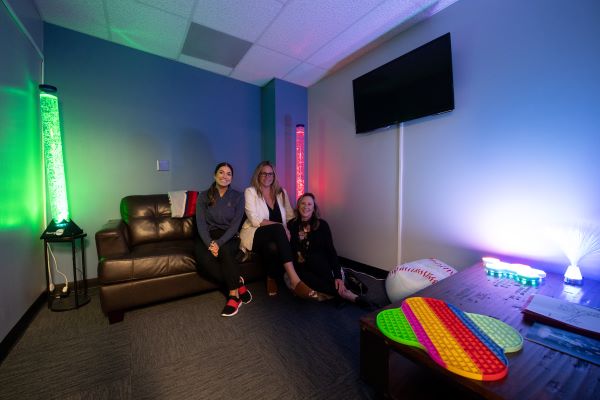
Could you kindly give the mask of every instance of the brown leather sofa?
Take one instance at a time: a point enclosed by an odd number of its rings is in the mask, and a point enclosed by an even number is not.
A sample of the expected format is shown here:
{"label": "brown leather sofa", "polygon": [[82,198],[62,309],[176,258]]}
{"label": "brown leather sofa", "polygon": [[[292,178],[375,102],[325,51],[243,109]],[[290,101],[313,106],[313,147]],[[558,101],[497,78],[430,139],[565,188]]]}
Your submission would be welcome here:
{"label": "brown leather sofa", "polygon": [[[137,195],[124,197],[120,204],[121,219],[108,221],[95,235],[98,258],[98,276],[101,307],[111,323],[122,321],[126,310],[158,302],[216,289],[218,285],[197,273],[194,251],[194,242],[199,239],[196,228],[195,217],[173,218],[167,193],[156,195]],[[265,276],[266,271],[256,263],[252,261],[241,263],[243,279],[249,282]]]}

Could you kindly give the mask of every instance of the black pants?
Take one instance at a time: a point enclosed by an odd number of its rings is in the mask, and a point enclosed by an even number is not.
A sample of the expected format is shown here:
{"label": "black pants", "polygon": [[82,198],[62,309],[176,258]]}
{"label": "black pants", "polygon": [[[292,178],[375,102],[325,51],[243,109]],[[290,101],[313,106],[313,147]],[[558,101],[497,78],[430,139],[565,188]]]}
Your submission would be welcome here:
{"label": "black pants", "polygon": [[337,291],[335,287],[335,279],[330,266],[329,261],[326,257],[318,255],[313,255],[304,263],[295,264],[296,271],[300,279],[312,289],[322,293],[333,295],[337,295]]}
{"label": "black pants", "polygon": [[[202,275],[206,275],[219,284],[224,285],[229,290],[236,290],[240,285],[240,266],[236,259],[236,255],[239,249],[239,238],[235,237],[220,246],[218,256],[214,257],[202,240],[198,239],[195,244],[195,248],[197,263],[197,270]],[[219,230],[217,231],[210,231],[212,240],[218,239],[224,232]]]}
{"label": "black pants", "polygon": [[254,233],[252,251],[258,254],[261,263],[267,267],[267,276],[275,278],[283,275],[282,265],[287,262],[292,262],[292,257],[291,248],[284,228],[282,224],[272,224],[260,227]]}

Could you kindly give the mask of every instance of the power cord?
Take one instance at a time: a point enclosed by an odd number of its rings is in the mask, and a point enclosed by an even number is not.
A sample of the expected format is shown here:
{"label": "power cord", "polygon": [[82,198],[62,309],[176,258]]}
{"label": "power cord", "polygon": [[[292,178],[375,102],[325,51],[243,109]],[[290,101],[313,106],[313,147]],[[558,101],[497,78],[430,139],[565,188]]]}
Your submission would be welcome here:
{"label": "power cord", "polygon": [[[48,242],[47,247],[48,245],[49,254],[51,255],[54,262],[55,269],[58,274],[62,275],[65,280],[65,285],[62,289],[62,293],[65,294],[69,292],[69,285],[67,276],[58,269],[58,264],[54,255],[51,248],[50,244]],[[49,274],[51,283],[50,284],[50,289],[53,293],[54,289],[54,285],[52,275],[50,272],[50,266],[48,263]]]}
{"label": "power cord", "polygon": [[[55,288],[54,281],[52,274],[49,256],[49,252],[46,256],[46,261],[47,269],[49,280],[49,285],[48,290],[49,288],[50,293],[53,293]],[[46,243],[47,248],[49,249],[49,245],[50,244]]]}

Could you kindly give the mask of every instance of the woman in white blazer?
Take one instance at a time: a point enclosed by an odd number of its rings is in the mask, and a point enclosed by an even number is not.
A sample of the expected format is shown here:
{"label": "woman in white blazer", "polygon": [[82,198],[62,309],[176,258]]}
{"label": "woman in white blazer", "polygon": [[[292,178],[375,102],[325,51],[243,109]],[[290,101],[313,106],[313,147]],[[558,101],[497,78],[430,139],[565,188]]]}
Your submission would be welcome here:
{"label": "woman in white blazer", "polygon": [[245,201],[245,211],[247,218],[242,227],[240,234],[242,250],[255,252],[259,256],[260,262],[267,266],[267,291],[270,296],[277,295],[277,286],[275,278],[283,272],[281,268],[282,265],[289,278],[291,286],[296,295],[305,298],[318,299],[318,294],[301,281],[294,268],[292,255],[289,240],[290,234],[287,228],[287,222],[292,219],[294,215],[287,192],[278,183],[273,166],[269,161],[262,161],[256,168],[253,174],[250,187],[246,188],[244,193]]}

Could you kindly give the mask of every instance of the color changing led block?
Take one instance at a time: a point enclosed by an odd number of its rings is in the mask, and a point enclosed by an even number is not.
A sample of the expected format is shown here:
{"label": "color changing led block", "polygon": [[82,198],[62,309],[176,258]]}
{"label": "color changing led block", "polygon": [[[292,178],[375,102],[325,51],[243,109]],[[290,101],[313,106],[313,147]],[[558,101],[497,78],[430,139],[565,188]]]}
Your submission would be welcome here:
{"label": "color changing led block", "polygon": [[488,257],[483,257],[482,259],[485,270],[488,275],[501,278],[504,277],[514,280],[522,284],[535,286],[541,283],[542,279],[546,277],[546,274],[543,270],[535,269],[527,265],[521,264],[514,264],[503,262],[496,258]]}

